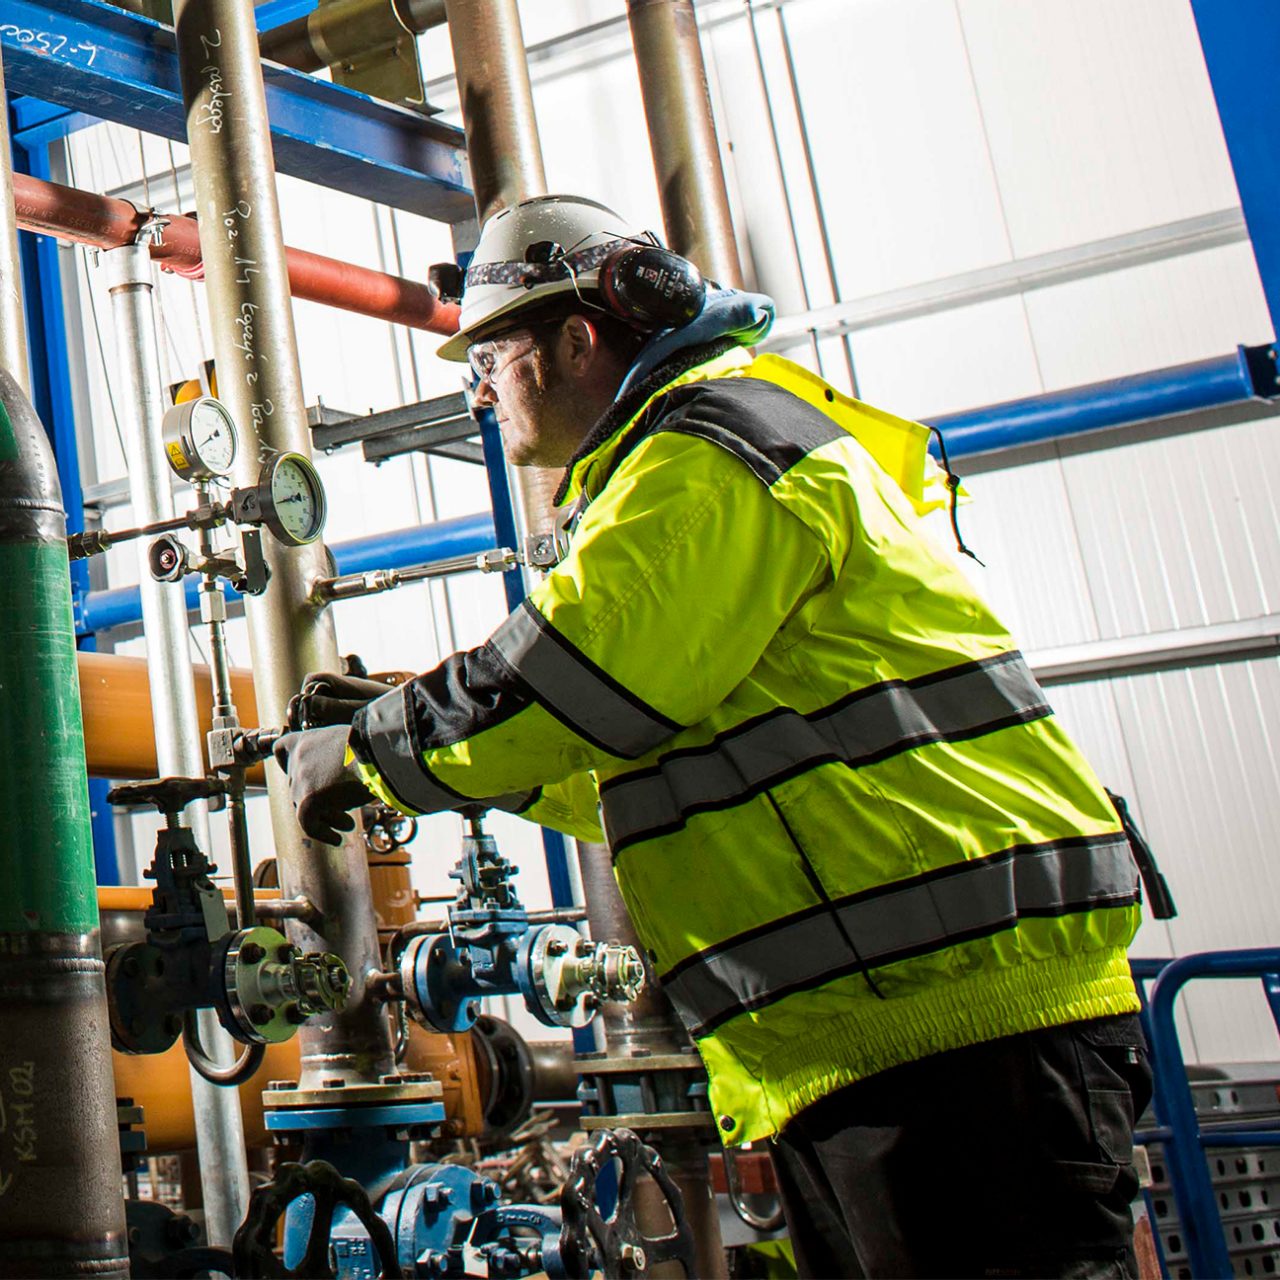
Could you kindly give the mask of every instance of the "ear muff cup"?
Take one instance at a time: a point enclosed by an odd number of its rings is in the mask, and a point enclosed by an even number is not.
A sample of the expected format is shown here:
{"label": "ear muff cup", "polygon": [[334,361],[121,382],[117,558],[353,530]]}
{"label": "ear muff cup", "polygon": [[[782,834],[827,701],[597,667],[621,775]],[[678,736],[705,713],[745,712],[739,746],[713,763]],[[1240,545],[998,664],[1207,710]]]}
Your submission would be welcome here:
{"label": "ear muff cup", "polygon": [[690,261],[671,251],[657,246],[632,244],[610,255],[600,266],[597,287],[607,310],[622,320],[644,329],[678,328],[692,321],[702,310],[706,295],[706,284],[697,267]]}

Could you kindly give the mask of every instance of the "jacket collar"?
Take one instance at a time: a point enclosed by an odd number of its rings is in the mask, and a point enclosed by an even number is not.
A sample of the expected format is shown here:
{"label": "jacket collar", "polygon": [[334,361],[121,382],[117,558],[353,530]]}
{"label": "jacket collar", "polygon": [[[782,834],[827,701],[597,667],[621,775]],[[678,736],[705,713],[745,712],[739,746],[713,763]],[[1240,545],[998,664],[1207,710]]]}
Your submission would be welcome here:
{"label": "jacket collar", "polygon": [[682,350],[624,393],[598,420],[571,460],[554,499],[556,507],[574,502],[585,494],[588,501],[595,497],[613,469],[615,456],[629,426],[644,414],[655,402],[675,388],[690,383],[728,376],[738,376],[751,365],[753,357],[735,338],[727,336],[702,345]]}

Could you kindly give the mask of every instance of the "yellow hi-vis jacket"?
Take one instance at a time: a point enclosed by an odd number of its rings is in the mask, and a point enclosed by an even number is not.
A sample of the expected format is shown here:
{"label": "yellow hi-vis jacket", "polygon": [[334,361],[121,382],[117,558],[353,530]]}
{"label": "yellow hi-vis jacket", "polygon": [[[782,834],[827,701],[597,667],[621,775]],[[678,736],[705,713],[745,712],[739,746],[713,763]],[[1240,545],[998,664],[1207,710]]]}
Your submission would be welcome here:
{"label": "yellow hi-vis jacket", "polygon": [[695,365],[603,421],[571,468],[563,501],[584,507],[566,556],[489,640],[367,706],[355,723],[351,744],[364,779],[384,800],[408,812],[439,811],[481,798],[587,840],[608,836],[619,884],[653,968],[697,1043],[709,1073],[711,1105],[728,1144],[771,1136],[802,1108],[843,1085],[924,1056],[1042,1027],[1138,1010],[1124,952],[1139,923],[1135,867],[1115,814],[1098,780],[1060,726],[1010,636],[921,521],[929,505],[925,430],[846,398],[792,362],[735,349]]}

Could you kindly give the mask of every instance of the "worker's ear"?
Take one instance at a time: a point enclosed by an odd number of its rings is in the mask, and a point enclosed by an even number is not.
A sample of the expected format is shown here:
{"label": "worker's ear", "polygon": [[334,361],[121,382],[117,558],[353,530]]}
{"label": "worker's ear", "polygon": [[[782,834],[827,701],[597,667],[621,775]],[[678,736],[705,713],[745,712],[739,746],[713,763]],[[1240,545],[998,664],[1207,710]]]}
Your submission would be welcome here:
{"label": "worker's ear", "polygon": [[594,323],[587,317],[580,314],[572,314],[564,321],[559,337],[559,353],[564,371],[581,377],[590,371],[601,351],[599,331]]}

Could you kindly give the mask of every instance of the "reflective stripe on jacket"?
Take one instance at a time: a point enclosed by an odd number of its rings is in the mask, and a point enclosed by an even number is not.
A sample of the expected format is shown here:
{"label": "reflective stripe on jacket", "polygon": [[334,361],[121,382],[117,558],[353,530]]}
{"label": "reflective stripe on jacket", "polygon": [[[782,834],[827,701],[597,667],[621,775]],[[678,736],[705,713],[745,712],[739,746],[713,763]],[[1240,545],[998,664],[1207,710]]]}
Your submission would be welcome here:
{"label": "reflective stripe on jacket", "polygon": [[777,1132],[800,1108],[846,1083],[932,1053],[1045,1026],[1138,1009],[1124,953],[1137,927],[1136,880],[1126,841],[1102,787],[1057,722],[1013,641],[921,521],[929,502],[923,430],[845,398],[787,360],[734,351],[685,370],[639,402],[572,466],[565,500],[585,506],[566,557],[483,646],[457,656],[366,708],[352,738],[363,776],[387,801],[420,813],[483,798],[580,837],[598,840],[597,793],[621,889],[651,962],[701,1050],[725,1141],[746,1142]]}

